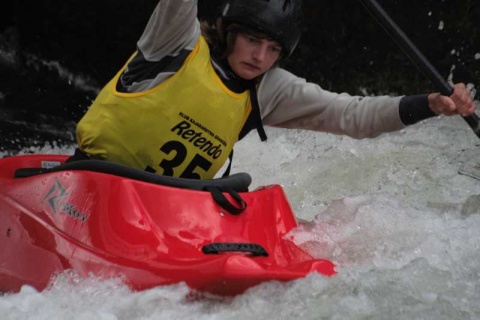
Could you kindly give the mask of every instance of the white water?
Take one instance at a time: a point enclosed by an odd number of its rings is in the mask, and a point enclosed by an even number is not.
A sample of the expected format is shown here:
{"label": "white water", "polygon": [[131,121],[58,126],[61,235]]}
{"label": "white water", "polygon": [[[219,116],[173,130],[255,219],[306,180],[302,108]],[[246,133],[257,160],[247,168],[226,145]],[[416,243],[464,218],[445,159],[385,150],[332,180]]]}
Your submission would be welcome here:
{"label": "white water", "polygon": [[[358,140],[326,134],[267,128],[268,142],[260,143],[254,131],[237,146],[233,170],[250,172],[254,180],[254,187],[274,183],[282,184],[298,217],[310,221],[290,234],[297,243],[316,255],[330,258],[338,264],[338,275],[329,279],[315,274],[289,283],[266,283],[251,289],[244,294],[230,299],[211,297],[192,297],[184,284],[133,292],[117,282],[101,282],[94,279],[81,280],[71,275],[58,278],[49,290],[40,293],[26,286],[21,292],[0,297],[0,320],[34,319],[98,319],[102,320],[129,319],[408,319],[480,319],[480,194],[480,181],[457,173],[458,168],[469,158],[480,164],[480,142],[460,117],[432,119],[402,131],[370,140]],[[62,149],[46,147],[37,152],[58,153],[72,153],[72,148]]]}

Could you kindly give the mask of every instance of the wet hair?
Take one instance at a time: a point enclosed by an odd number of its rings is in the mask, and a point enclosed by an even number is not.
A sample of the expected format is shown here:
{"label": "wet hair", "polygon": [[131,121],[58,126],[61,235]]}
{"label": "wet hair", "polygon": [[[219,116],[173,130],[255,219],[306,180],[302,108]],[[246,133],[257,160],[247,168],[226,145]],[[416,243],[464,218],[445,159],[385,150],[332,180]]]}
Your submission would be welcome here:
{"label": "wet hair", "polygon": [[221,42],[219,33],[217,27],[213,24],[212,24],[207,21],[202,21],[200,25],[201,31],[201,33],[206,40],[209,45],[210,49],[211,50],[217,52],[222,52],[226,51],[226,47],[222,40]]}

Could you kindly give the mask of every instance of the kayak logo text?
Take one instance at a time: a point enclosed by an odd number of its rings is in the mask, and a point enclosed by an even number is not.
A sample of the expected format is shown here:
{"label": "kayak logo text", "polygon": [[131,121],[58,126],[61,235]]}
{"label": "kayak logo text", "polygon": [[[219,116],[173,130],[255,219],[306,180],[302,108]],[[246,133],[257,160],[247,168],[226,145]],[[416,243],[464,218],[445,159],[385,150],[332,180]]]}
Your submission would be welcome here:
{"label": "kayak logo text", "polygon": [[83,223],[88,219],[90,215],[85,213],[81,211],[74,205],[68,202],[65,198],[69,194],[66,190],[58,180],[59,179],[55,179],[56,181],[55,185],[51,188],[43,199],[41,203],[47,202],[50,207],[55,215],[58,215],[59,213],[63,213],[69,216],[74,219],[79,220]]}

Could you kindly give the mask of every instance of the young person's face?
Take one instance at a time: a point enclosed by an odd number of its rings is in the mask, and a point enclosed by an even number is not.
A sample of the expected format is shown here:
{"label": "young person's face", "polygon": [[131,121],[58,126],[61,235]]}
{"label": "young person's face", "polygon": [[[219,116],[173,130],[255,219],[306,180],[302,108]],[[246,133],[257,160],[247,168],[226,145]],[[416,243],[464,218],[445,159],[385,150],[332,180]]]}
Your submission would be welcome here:
{"label": "young person's face", "polygon": [[227,57],[228,63],[237,76],[245,80],[251,80],[261,75],[270,69],[275,63],[280,56],[282,49],[279,43],[273,40],[269,40],[246,33],[241,32],[237,35],[234,43],[232,52]]}

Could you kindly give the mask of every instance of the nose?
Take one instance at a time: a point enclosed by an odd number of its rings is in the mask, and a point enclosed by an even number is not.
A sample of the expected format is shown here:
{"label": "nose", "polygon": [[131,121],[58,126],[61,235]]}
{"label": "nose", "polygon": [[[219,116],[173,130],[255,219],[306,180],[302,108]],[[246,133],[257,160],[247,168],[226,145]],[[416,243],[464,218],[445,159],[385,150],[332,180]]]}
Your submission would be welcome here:
{"label": "nose", "polygon": [[265,59],[267,54],[268,46],[269,45],[265,44],[262,43],[261,45],[257,46],[253,52],[253,55],[252,55],[254,59],[260,62],[263,62]]}

